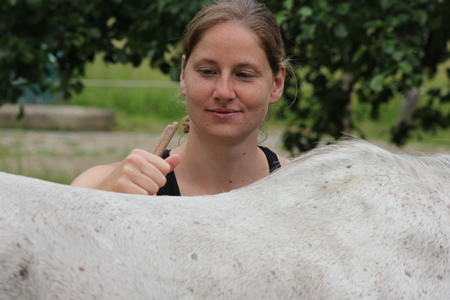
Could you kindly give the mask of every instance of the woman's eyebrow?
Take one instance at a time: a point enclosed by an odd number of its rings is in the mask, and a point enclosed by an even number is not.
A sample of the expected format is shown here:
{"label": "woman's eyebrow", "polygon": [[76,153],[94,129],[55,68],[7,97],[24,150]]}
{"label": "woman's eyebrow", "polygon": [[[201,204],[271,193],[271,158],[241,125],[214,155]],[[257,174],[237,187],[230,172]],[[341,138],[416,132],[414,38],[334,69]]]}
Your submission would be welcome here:
{"label": "woman's eyebrow", "polygon": [[237,64],[237,67],[249,67],[257,69],[259,69],[258,64],[251,63],[247,63],[248,62],[244,63],[241,63]]}
{"label": "woman's eyebrow", "polygon": [[194,64],[206,63],[213,64],[217,65],[218,63],[214,59],[206,58],[199,58],[194,60]]}
{"label": "woman's eyebrow", "polygon": [[[219,64],[216,60],[209,58],[200,58],[194,60],[194,64],[206,63],[218,65]],[[237,67],[249,67],[257,69],[259,69],[258,64],[250,62],[242,62],[235,65]]]}

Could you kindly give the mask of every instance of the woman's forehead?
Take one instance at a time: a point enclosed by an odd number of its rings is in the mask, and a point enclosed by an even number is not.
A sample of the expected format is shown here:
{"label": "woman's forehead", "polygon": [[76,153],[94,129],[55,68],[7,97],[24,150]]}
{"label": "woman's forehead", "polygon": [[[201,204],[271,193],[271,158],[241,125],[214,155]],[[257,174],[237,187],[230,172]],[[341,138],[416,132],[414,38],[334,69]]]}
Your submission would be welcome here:
{"label": "woman's forehead", "polygon": [[216,62],[227,60],[236,64],[261,64],[268,63],[264,50],[258,37],[252,30],[236,22],[226,22],[215,25],[204,32],[191,53],[190,59],[197,61],[200,60],[212,62]]}

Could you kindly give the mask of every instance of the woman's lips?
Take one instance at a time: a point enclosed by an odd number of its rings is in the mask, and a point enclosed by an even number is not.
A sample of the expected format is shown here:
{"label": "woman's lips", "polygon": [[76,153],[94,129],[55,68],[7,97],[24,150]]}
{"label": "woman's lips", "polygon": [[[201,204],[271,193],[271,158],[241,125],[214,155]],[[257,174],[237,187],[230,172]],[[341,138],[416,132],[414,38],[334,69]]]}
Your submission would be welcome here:
{"label": "woman's lips", "polygon": [[219,110],[208,110],[209,113],[215,117],[222,120],[229,119],[240,113],[239,111],[231,110],[223,110],[217,109]]}

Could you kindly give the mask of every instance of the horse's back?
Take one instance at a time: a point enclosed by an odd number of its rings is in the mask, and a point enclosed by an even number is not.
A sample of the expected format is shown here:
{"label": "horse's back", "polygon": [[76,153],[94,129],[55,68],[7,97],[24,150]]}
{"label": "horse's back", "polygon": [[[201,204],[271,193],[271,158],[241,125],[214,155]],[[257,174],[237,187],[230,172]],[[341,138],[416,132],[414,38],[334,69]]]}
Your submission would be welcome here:
{"label": "horse's back", "polygon": [[214,196],[192,197],[150,197],[112,193],[70,187],[18,176],[0,173],[0,299],[23,298],[122,298],[133,294],[135,298],[355,298],[425,298],[444,299],[450,296],[450,167],[448,155],[437,158],[418,158],[390,153],[366,143],[345,143],[305,154],[276,173],[246,188]]}

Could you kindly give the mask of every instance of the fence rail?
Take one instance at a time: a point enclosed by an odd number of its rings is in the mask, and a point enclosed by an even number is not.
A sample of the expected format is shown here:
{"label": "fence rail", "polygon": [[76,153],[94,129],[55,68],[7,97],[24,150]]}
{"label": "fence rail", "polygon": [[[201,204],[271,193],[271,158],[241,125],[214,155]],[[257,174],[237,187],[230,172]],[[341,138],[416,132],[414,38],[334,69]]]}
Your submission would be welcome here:
{"label": "fence rail", "polygon": [[118,80],[96,79],[82,79],[84,86],[91,87],[109,87],[132,88],[179,88],[179,82],[168,81],[148,80]]}

